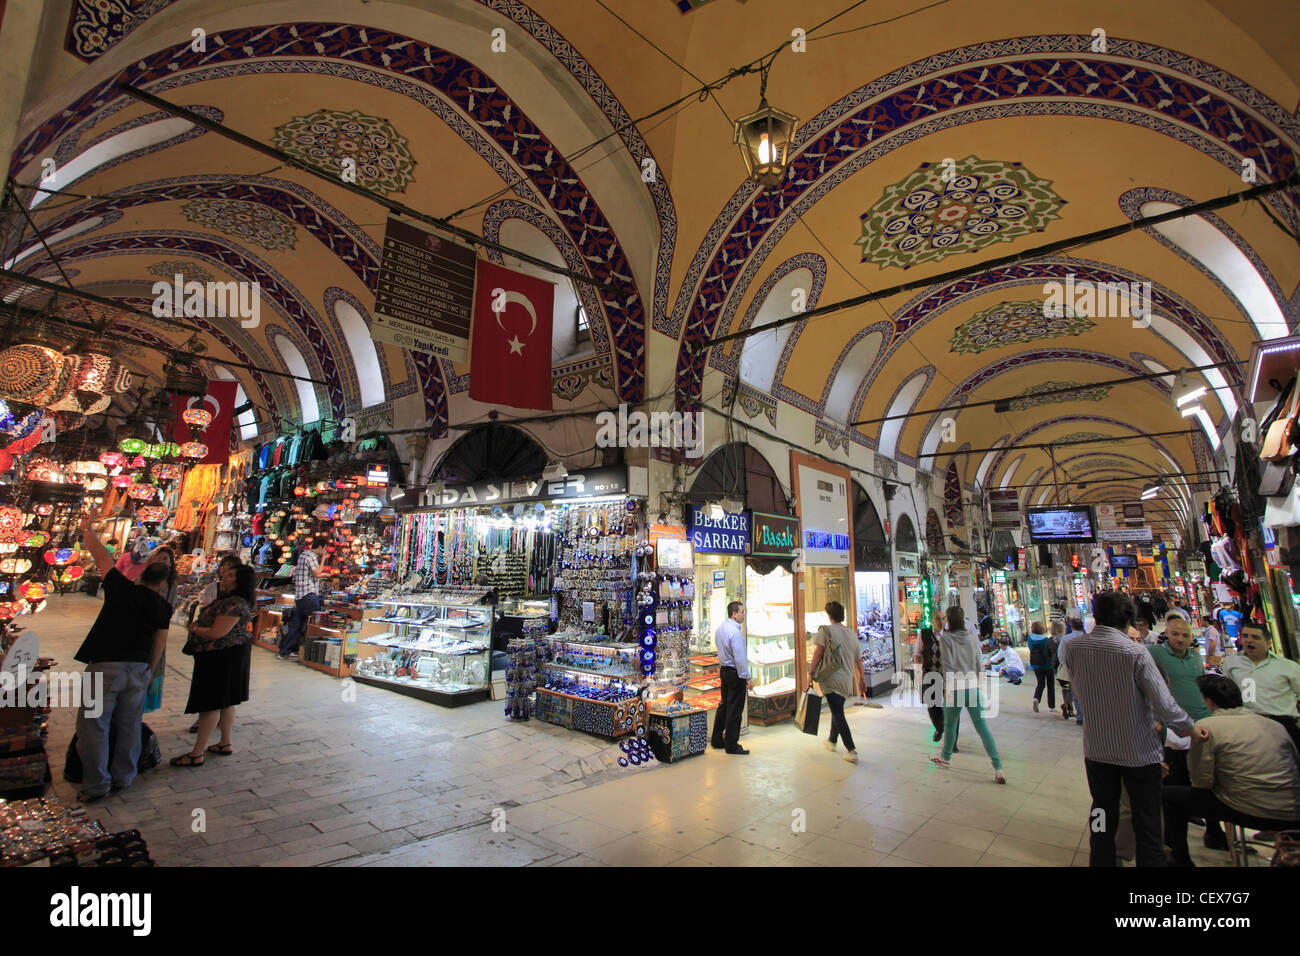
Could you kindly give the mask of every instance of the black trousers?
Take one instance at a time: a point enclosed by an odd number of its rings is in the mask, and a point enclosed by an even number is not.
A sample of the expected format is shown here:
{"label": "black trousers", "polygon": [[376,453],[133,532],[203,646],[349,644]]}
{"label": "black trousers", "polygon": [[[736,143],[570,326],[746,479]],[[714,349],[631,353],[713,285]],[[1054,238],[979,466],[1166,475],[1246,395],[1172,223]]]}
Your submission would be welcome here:
{"label": "black trousers", "polygon": [[1034,701],[1041,701],[1044,686],[1046,684],[1049,710],[1055,710],[1055,683],[1053,670],[1035,670],[1036,688],[1034,694]]}
{"label": "black trousers", "polygon": [[[1170,767],[1170,772],[1163,782],[1165,790],[1174,787],[1191,787],[1188,765],[1188,751],[1174,749],[1166,747],[1164,753],[1166,765]],[[1221,838],[1225,837],[1221,824],[1217,818],[1204,816],[1206,836],[1212,836],[1216,834]],[[1166,811],[1165,821],[1166,833],[1168,835],[1168,816]],[[1170,846],[1167,837],[1165,846]],[[1190,814],[1195,817],[1201,814]]]}
{"label": "black trousers", "polygon": [[1115,837],[1119,818],[1121,790],[1127,791],[1136,843],[1136,861],[1138,867],[1169,866],[1168,854],[1164,851],[1161,822],[1162,772],[1159,763],[1138,767],[1127,767],[1085,759],[1085,768],[1092,800],[1092,812],[1089,818],[1091,867],[1116,867]]}
{"label": "black trousers", "polygon": [[856,750],[844,711],[845,697],[833,692],[827,692],[824,697],[831,714],[831,728],[828,740],[834,745],[841,736],[847,750],[852,751]]}
{"label": "black trousers", "polygon": [[1223,820],[1261,830],[1282,830],[1300,828],[1300,821],[1262,818],[1240,812],[1220,800],[1208,789],[1174,786],[1165,788],[1163,792],[1164,826],[1164,842],[1172,850],[1175,866],[1193,866],[1188,850],[1187,835],[1187,824],[1189,816],[1201,816],[1207,819]]}
{"label": "black trousers", "polygon": [[942,736],[945,726],[943,699],[944,683],[942,672],[925,672],[922,681],[922,703],[925,705],[936,734]]}
{"label": "black trousers", "polygon": [[739,744],[739,734],[741,719],[747,698],[747,685],[745,680],[739,677],[736,668],[724,666],[720,668],[721,686],[721,698],[713,729],[711,742],[714,747],[724,747],[729,750],[737,748]]}

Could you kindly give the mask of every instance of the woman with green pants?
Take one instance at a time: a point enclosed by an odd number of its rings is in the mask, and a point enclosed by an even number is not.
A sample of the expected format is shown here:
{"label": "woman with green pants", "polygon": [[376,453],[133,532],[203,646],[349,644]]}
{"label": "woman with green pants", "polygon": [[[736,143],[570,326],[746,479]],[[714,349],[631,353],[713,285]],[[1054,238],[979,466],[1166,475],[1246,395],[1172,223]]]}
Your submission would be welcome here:
{"label": "woman with green pants", "polygon": [[963,609],[959,605],[947,608],[948,629],[941,634],[941,665],[944,675],[944,732],[942,756],[932,755],[930,760],[940,767],[949,767],[958,728],[962,706],[968,711],[975,729],[993,765],[995,782],[1005,785],[1006,779],[994,739],[983,717],[979,694],[979,681],[982,672],[978,637],[966,629]]}

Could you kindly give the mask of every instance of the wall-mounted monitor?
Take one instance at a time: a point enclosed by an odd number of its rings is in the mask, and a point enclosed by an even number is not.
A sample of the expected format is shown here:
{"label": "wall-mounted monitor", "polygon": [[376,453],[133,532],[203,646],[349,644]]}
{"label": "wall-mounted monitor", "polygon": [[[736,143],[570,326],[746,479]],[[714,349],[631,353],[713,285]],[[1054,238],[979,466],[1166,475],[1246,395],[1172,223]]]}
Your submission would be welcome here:
{"label": "wall-mounted monitor", "polygon": [[1026,514],[1031,543],[1091,543],[1096,541],[1096,524],[1093,506],[1053,506],[1027,509]]}
{"label": "wall-mounted monitor", "polygon": [[1138,566],[1138,559],[1136,555],[1122,554],[1118,554],[1110,556],[1110,564],[1113,569],[1136,569]]}

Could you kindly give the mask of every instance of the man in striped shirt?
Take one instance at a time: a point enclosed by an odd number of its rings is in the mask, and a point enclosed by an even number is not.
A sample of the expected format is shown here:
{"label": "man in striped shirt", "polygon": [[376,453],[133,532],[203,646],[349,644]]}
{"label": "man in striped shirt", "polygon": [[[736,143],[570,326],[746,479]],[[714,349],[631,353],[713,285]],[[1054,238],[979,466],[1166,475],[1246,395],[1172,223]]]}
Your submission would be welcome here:
{"label": "man in striped shirt", "polygon": [[1184,736],[1190,735],[1194,722],[1172,697],[1148,651],[1125,635],[1137,612],[1131,599],[1121,592],[1107,591],[1096,596],[1094,610],[1096,626],[1091,633],[1075,637],[1059,649],[1069,671],[1075,693],[1088,704],[1088,718],[1083,730],[1086,773],[1093,801],[1090,822],[1090,865],[1096,868],[1116,866],[1115,838],[1122,788],[1128,793],[1136,844],[1137,866],[1166,866],[1170,862],[1163,845],[1161,810],[1163,730],[1157,730],[1157,720]]}

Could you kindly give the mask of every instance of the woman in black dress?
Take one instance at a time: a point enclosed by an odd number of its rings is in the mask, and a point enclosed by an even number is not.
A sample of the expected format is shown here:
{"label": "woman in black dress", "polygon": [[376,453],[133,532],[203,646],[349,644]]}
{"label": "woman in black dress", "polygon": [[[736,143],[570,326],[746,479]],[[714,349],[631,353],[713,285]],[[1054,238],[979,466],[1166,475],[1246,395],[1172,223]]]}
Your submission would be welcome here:
{"label": "woman in black dress", "polygon": [[[248,700],[251,662],[251,634],[247,628],[254,615],[253,570],[241,564],[223,568],[220,574],[218,599],[203,609],[190,627],[185,652],[193,654],[195,661],[191,686],[186,712],[199,714],[197,737],[191,752],[171,759],[173,767],[200,767],[205,761],[205,753],[226,757],[233,753],[231,734],[237,705]],[[220,743],[206,746],[213,729],[220,725]]]}

